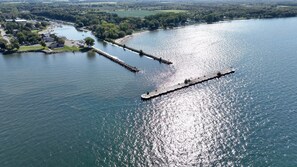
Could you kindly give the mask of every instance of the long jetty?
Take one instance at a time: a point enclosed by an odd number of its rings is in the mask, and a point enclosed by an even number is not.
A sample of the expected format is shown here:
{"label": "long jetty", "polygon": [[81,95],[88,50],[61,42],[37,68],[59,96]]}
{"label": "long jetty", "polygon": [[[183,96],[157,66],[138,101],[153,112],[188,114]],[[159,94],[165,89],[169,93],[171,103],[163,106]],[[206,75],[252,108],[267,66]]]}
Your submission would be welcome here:
{"label": "long jetty", "polygon": [[168,60],[162,59],[161,57],[157,57],[142,51],[143,50],[138,50],[134,48],[124,45],[126,44],[121,44],[116,42],[112,40],[106,40],[104,41],[109,42],[120,47],[124,48],[137,53],[141,56],[145,56],[151,58],[160,62],[161,63],[162,63],[169,65],[173,63],[172,62]]}
{"label": "long jetty", "polygon": [[123,61],[103,51],[97,48],[95,48],[94,46],[92,47],[94,51],[105,57],[118,64],[122,66],[130,71],[135,73],[141,71],[135,67],[131,66],[127,64]]}
{"label": "long jetty", "polygon": [[146,94],[142,94],[141,97],[142,100],[147,100],[172,92],[194,85],[211,80],[217,78],[219,78],[226,75],[234,73],[236,71],[232,68],[230,68],[225,70],[216,72],[215,73],[211,73],[207,75],[193,79],[186,79],[183,83],[179,83],[176,85],[175,85],[168,87],[155,90],[151,92],[147,92]]}

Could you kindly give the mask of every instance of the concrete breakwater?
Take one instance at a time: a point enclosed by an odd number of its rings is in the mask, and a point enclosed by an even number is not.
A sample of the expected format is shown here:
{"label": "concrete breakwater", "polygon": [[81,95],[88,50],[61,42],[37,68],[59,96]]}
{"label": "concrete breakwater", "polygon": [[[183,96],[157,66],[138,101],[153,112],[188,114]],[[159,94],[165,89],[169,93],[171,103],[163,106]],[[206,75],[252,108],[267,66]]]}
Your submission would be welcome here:
{"label": "concrete breakwater", "polygon": [[112,40],[105,40],[105,41],[113,44],[123,48],[137,53],[141,56],[146,56],[158,61],[161,63],[168,64],[168,65],[172,64],[172,62],[168,60],[162,59],[161,57],[157,57],[147,53],[141,50],[138,50],[134,48],[127,46],[123,44],[118,43]]}
{"label": "concrete breakwater", "polygon": [[230,68],[225,70],[216,72],[215,73],[211,73],[207,75],[193,79],[184,79],[186,80],[182,83],[179,83],[175,85],[169,87],[157,89],[151,92],[147,92],[146,94],[142,94],[141,97],[141,99],[146,100],[148,100],[165,94],[176,91],[181,89],[186,88],[193,85],[200,83],[217,78],[219,78],[226,75],[234,73],[236,71],[232,68]]}
{"label": "concrete breakwater", "polygon": [[127,64],[121,60],[101,50],[97,48],[93,47],[92,47],[94,51],[105,57],[118,64],[124,67],[130,71],[135,73],[141,71],[135,67],[131,66]]}

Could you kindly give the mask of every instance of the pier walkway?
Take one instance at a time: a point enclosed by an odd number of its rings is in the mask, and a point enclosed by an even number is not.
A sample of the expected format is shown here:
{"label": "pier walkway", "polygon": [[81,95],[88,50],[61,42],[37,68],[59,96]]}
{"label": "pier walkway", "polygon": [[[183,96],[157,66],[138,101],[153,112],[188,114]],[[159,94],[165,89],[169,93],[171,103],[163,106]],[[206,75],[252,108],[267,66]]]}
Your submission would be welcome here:
{"label": "pier walkway", "polygon": [[95,46],[92,46],[93,50],[103,56],[120,65],[124,67],[130,71],[135,73],[141,71],[135,67],[131,66],[127,64],[123,61],[119,59],[118,58],[111,55],[99,49],[94,47]]}
{"label": "pier walkway", "polygon": [[146,53],[141,50],[138,50],[128,46],[118,43],[112,40],[105,40],[105,41],[113,44],[123,48],[137,53],[141,56],[145,56],[151,58],[160,62],[161,63],[162,63],[169,65],[173,63],[168,60],[162,59],[161,57],[157,57],[150,54]]}
{"label": "pier walkway", "polygon": [[230,68],[225,70],[209,74],[202,77],[200,77],[190,80],[191,79],[186,79],[183,83],[179,83],[179,84],[164,88],[162,88],[155,90],[151,92],[147,92],[146,94],[141,95],[141,99],[146,100],[148,100],[165,94],[179,90],[196,84],[200,83],[217,78],[219,78],[226,75],[234,73],[236,71],[232,68]]}

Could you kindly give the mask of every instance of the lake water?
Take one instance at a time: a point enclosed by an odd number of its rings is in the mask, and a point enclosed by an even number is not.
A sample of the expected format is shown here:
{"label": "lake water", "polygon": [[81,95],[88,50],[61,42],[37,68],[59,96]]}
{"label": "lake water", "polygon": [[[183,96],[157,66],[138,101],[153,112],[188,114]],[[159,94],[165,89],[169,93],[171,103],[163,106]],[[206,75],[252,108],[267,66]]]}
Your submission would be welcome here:
{"label": "lake water", "polygon": [[[177,29],[141,33],[129,39],[126,44],[172,61],[173,65],[163,65],[158,62],[114,46],[97,41],[96,46],[118,57],[127,63],[142,69],[140,73],[135,74],[95,53],[66,53],[47,55],[40,53],[26,53],[0,56],[0,166],[147,166],[292,166],[296,166],[297,144],[297,63],[297,18],[284,19],[236,21],[207,25],[195,25]],[[236,69],[236,73],[147,101],[141,101],[140,94],[160,87],[172,85],[182,81],[186,78],[196,77],[231,66]],[[73,27],[65,26],[56,30],[57,34],[73,39],[82,39],[92,34],[76,31]]]}

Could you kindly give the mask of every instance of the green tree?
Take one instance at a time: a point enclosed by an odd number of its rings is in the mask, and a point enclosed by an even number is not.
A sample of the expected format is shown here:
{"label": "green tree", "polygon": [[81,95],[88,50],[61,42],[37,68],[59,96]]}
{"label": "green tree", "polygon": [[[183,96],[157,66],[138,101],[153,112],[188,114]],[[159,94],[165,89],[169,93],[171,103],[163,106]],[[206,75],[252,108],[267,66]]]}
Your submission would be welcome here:
{"label": "green tree", "polygon": [[3,39],[0,39],[0,50],[5,50],[7,46],[7,41]]}
{"label": "green tree", "polygon": [[35,22],[35,27],[38,28],[42,28],[42,27],[41,23],[37,22],[36,24]]}
{"label": "green tree", "polygon": [[40,42],[40,38],[38,34],[37,33],[33,33],[29,31],[26,32],[27,37],[27,41],[31,44],[38,44]]}
{"label": "green tree", "polygon": [[86,44],[89,46],[93,46],[95,42],[95,40],[93,38],[89,37],[88,37],[84,39]]}
{"label": "green tree", "polygon": [[120,38],[124,37],[125,35],[126,37],[126,33],[123,31],[119,31],[118,36]]}
{"label": "green tree", "polygon": [[26,37],[24,33],[22,32],[18,32],[16,36],[19,42],[19,43],[23,44],[22,43],[26,41]]}
{"label": "green tree", "polygon": [[130,35],[134,32],[133,31],[132,29],[128,29],[126,32],[126,35]]}
{"label": "green tree", "polygon": [[25,26],[26,27],[29,29],[33,29],[33,24],[31,23],[26,23]]}
{"label": "green tree", "polygon": [[13,40],[12,39],[11,44],[12,49],[19,49],[20,48],[20,44],[17,42],[19,41]]}
{"label": "green tree", "polygon": [[11,51],[15,49],[19,49],[20,47],[19,43],[15,40],[12,40],[10,45],[7,45],[6,49],[10,51]]}
{"label": "green tree", "polygon": [[44,21],[40,23],[42,24],[41,25],[44,27],[48,26],[49,24],[49,23]]}
{"label": "green tree", "polygon": [[128,22],[127,21],[120,23],[119,27],[121,29],[119,30],[126,31],[130,28]]}
{"label": "green tree", "polygon": [[155,30],[159,28],[160,24],[158,20],[152,20],[148,22],[148,26],[149,30]]}
{"label": "green tree", "polygon": [[46,47],[46,43],[43,41],[41,41],[40,44],[41,46]]}
{"label": "green tree", "polygon": [[85,26],[84,25],[83,23],[79,21],[79,22],[76,23],[75,26],[80,28],[81,27]]}
{"label": "green tree", "polygon": [[58,44],[64,45],[65,44],[65,40],[62,38],[58,38],[57,41]]}

